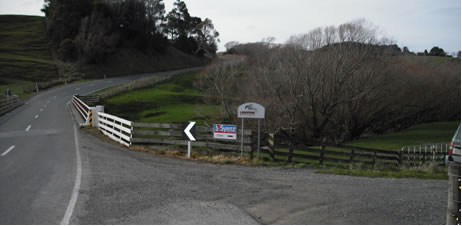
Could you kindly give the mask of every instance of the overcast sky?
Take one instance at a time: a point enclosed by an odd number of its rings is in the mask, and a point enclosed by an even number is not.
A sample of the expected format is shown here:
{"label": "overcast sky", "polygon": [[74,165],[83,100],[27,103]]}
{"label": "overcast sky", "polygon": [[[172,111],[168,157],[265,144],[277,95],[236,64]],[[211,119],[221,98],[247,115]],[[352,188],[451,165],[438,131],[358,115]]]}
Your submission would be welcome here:
{"label": "overcast sky", "polygon": [[[224,44],[230,41],[237,41],[242,43],[259,41],[263,38],[271,36],[276,38],[276,42],[283,43],[292,35],[307,32],[319,26],[338,25],[359,18],[364,18],[376,25],[389,37],[394,39],[400,47],[408,46],[411,51],[422,51],[426,49],[430,50],[434,46],[439,46],[449,53],[459,51],[461,47],[461,0],[456,0],[185,0],[191,15],[212,19],[216,29],[220,32],[220,50],[224,50]],[[44,0],[0,0],[0,14],[15,14],[44,15],[40,11]],[[174,0],[164,0],[168,12],[172,7]]]}

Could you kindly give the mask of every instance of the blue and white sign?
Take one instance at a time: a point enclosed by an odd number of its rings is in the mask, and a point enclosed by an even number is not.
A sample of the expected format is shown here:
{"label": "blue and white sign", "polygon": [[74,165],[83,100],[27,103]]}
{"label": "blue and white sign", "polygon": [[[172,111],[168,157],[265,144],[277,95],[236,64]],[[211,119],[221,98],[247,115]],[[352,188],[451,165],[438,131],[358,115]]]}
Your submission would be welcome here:
{"label": "blue and white sign", "polygon": [[219,139],[236,140],[237,138],[237,127],[238,126],[234,125],[215,124],[214,123],[213,130],[213,134],[214,139]]}

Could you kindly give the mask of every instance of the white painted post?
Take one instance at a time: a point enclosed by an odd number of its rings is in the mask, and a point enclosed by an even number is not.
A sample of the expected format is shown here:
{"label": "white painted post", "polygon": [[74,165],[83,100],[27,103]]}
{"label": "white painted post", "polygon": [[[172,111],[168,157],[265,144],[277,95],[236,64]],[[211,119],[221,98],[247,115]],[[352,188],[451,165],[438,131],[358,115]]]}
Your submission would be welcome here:
{"label": "white painted post", "polygon": [[427,145],[425,145],[425,159],[426,161],[427,149]]}
{"label": "white painted post", "polygon": [[419,165],[422,161],[422,156],[423,158],[422,153],[422,146],[420,146],[419,149],[419,163],[420,161]]}
{"label": "white painted post", "polygon": [[104,107],[105,106],[99,105],[95,107],[90,107],[93,111],[93,127],[99,128],[99,116],[98,112],[104,113]]}
{"label": "white painted post", "polygon": [[408,153],[407,158],[408,156],[408,165],[410,165],[410,148],[408,147],[407,149]]}
{"label": "white painted post", "polygon": [[187,158],[190,158],[191,154],[191,141],[188,141],[188,149]]}
{"label": "white painted post", "polygon": [[[122,129],[119,128],[118,130],[119,132],[119,137],[121,144],[122,142],[122,138],[121,133],[122,135]],[[120,121],[120,126],[123,127],[123,123],[121,122]]]}

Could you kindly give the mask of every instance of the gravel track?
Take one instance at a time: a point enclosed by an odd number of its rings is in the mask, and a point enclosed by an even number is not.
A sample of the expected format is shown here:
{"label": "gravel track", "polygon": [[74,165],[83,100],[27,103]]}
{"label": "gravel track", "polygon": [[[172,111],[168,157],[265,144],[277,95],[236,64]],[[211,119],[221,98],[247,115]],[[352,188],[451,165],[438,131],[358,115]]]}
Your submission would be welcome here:
{"label": "gravel track", "polygon": [[165,156],[134,152],[99,140],[86,132],[80,132],[83,169],[83,179],[76,210],[71,220],[71,224],[445,224],[447,193],[447,180],[392,179],[372,178],[319,174],[309,169],[292,169],[211,164],[170,158]]}

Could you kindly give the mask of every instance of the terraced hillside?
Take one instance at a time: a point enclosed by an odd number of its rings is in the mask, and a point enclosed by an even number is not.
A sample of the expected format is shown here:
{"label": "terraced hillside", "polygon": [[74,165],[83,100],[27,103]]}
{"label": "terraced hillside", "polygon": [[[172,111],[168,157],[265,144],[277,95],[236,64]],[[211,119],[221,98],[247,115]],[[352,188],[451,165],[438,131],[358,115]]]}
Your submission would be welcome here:
{"label": "terraced hillside", "polygon": [[0,85],[4,85],[8,83],[16,83],[20,80],[33,82],[37,81],[42,82],[58,78],[58,72],[45,38],[45,18],[36,16],[0,15]]}

